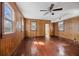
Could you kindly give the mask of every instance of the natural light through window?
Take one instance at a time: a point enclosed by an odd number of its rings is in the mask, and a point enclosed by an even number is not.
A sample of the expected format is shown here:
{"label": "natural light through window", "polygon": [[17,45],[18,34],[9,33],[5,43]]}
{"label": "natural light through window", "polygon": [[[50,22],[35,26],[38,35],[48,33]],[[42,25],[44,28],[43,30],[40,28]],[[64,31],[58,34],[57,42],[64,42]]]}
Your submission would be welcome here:
{"label": "natural light through window", "polygon": [[11,7],[8,3],[4,3],[4,34],[8,34],[13,32],[13,11]]}

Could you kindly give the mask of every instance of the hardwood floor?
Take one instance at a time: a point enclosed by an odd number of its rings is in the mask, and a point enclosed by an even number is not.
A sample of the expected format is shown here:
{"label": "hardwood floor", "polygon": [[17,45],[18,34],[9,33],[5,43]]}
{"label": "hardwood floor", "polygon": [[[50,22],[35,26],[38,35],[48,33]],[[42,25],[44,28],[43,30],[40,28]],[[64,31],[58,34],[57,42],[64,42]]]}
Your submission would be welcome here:
{"label": "hardwood floor", "polygon": [[13,55],[20,56],[20,55],[23,56],[79,56],[79,45],[75,44],[72,42],[70,42],[62,38],[52,37],[48,38],[42,37],[37,37],[39,38],[35,38],[27,39],[23,40],[19,47],[18,46],[18,50],[17,48],[14,54],[13,52]]}

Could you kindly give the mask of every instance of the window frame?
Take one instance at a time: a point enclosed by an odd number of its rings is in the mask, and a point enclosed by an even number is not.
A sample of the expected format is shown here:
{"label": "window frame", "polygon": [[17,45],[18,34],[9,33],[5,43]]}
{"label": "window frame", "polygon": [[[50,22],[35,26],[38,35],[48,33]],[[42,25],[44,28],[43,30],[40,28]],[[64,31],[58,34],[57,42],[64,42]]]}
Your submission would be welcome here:
{"label": "window frame", "polygon": [[59,21],[58,24],[58,29],[60,32],[64,32],[64,27],[65,29],[64,25],[64,21]]}
{"label": "window frame", "polygon": [[37,22],[35,21],[31,21],[31,31],[36,31],[37,29]]}
{"label": "window frame", "polygon": [[[9,34],[14,33],[14,25],[13,27],[14,23],[14,11],[12,7],[9,3],[5,2],[4,4],[3,2],[3,34]],[[8,17],[5,17],[4,12],[5,5],[9,6],[8,7],[11,11],[12,18],[11,16],[11,20],[12,19],[11,21]],[[11,30],[12,29],[10,32],[5,32],[5,27],[4,29],[5,25],[4,24],[6,19],[7,21],[11,22],[12,26]]]}
{"label": "window frame", "polygon": [[22,16],[22,31],[24,31],[24,20]]}

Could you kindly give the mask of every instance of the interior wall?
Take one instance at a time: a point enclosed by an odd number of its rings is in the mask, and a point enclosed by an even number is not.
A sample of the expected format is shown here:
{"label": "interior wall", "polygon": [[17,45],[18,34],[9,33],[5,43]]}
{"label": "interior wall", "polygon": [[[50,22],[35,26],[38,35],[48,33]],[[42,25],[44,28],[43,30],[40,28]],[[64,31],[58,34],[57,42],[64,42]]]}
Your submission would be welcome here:
{"label": "interior wall", "polygon": [[[17,22],[21,22],[21,26],[22,24],[23,16],[22,15],[17,7],[17,5],[15,3],[11,2],[9,2],[9,3],[13,9],[14,11],[14,13],[15,17],[14,15],[15,20],[13,24],[14,24],[14,33],[4,35],[3,33],[1,40],[0,38],[0,55],[12,55],[12,54],[18,46],[23,39],[24,37],[24,31],[22,31],[22,25],[20,30],[16,25],[17,25]],[[2,29],[3,31],[3,27],[2,25]],[[3,8],[0,8],[0,9],[1,10]],[[1,3],[0,5],[1,6]],[[21,20],[21,18],[22,18],[22,19]],[[2,18],[2,20],[3,20],[3,19]],[[2,22],[2,24],[3,24],[3,23]]]}
{"label": "interior wall", "polygon": [[[25,36],[28,37],[34,37],[41,36],[45,36],[45,24],[49,23],[50,25],[50,21],[46,20],[39,20],[29,19],[25,18]],[[36,23],[37,28],[36,31],[31,30],[31,22],[33,21],[37,22]]]}
{"label": "interior wall", "polygon": [[2,26],[2,8],[1,10],[2,6],[2,3],[0,3],[0,39],[2,35],[1,32],[2,34],[2,28],[1,30]]}
{"label": "interior wall", "polygon": [[57,36],[69,39],[74,40],[79,40],[79,16],[75,17],[73,17],[66,20],[64,20],[64,31],[62,32],[61,33],[58,29],[58,22],[54,23],[55,25],[54,29],[55,28],[54,32],[56,33],[53,35]]}
{"label": "interior wall", "polygon": [[50,36],[54,36],[55,32],[54,33],[55,28],[53,27],[55,27],[54,24],[55,23],[50,23]]}

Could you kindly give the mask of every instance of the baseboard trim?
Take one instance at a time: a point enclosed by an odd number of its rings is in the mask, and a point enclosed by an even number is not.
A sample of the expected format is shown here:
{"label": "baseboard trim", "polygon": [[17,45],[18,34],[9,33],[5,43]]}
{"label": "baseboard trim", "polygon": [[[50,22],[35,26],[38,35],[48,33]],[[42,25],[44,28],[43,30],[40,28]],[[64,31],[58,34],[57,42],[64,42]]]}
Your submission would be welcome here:
{"label": "baseboard trim", "polygon": [[53,37],[59,38],[59,40],[65,41],[67,43],[74,45],[78,45],[79,47],[79,42],[75,40],[65,38],[57,36],[50,36]]}
{"label": "baseboard trim", "polygon": [[[54,37],[59,39],[61,41],[65,41],[65,42],[70,44],[79,45],[79,42],[78,42],[75,40],[65,38],[53,35],[50,35],[50,37]],[[41,38],[46,36],[36,36],[34,37],[25,37],[25,39],[39,38],[40,37]]]}
{"label": "baseboard trim", "polygon": [[25,39],[37,38],[42,37],[46,37],[44,36],[35,36],[33,37],[25,37]]}
{"label": "baseboard trim", "polygon": [[18,48],[21,43],[24,39],[22,39],[18,44],[11,54],[12,57],[15,53],[15,52]]}

